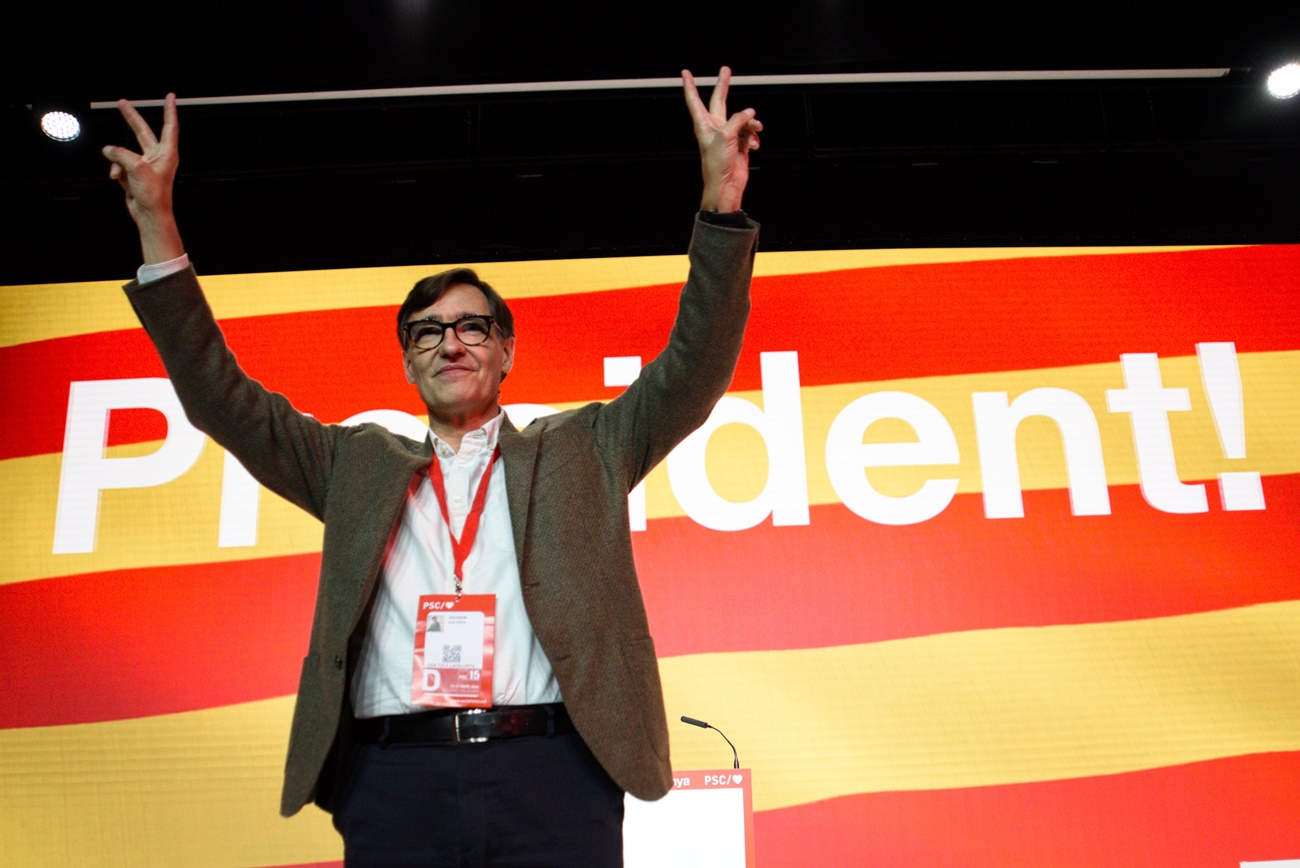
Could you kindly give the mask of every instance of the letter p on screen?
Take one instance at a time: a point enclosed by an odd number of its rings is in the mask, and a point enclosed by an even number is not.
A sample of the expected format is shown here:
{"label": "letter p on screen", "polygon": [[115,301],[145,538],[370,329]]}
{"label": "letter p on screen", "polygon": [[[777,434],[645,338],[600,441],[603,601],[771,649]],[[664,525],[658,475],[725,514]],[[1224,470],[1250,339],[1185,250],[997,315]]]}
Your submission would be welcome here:
{"label": "letter p on screen", "polygon": [[[162,378],[129,379],[73,382],[70,388],[52,553],[59,554],[94,552],[96,539],[100,494],[104,489],[153,487],[172,481],[196,464],[207,438],[189,423],[169,380]],[[143,407],[161,412],[167,420],[167,435],[159,449],[149,455],[114,458],[105,455],[111,410]]]}

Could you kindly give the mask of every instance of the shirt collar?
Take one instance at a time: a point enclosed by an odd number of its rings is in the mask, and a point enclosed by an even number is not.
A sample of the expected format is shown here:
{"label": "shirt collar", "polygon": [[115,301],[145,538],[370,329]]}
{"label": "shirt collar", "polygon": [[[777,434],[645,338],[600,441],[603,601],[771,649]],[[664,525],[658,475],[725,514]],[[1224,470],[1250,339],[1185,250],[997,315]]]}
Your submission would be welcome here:
{"label": "shirt collar", "polygon": [[[490,451],[496,447],[500,431],[507,414],[502,409],[496,416],[479,428],[463,435],[461,442],[461,452],[473,452],[484,448]],[[454,457],[457,453],[430,428],[429,435],[435,453],[441,457],[448,458]]]}

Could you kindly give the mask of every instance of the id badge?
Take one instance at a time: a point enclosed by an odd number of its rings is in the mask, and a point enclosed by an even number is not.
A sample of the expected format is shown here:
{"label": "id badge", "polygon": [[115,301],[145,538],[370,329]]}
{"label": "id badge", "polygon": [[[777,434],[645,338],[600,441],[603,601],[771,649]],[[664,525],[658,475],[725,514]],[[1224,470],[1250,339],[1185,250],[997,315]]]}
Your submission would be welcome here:
{"label": "id badge", "polygon": [[451,594],[420,596],[418,604],[412,678],[412,704],[431,707],[490,707],[492,703],[492,673],[495,624],[495,595],[462,595],[459,600]]}

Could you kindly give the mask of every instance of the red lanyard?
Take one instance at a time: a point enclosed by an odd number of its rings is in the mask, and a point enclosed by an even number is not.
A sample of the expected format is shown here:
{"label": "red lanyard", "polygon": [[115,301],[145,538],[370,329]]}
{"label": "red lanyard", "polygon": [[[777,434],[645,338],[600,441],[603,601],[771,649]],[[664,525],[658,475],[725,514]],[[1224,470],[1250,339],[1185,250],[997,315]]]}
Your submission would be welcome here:
{"label": "red lanyard", "polygon": [[440,460],[435,453],[429,472],[430,480],[446,524],[453,550],[454,562],[453,566],[455,590],[457,601],[461,597],[463,585],[463,566],[473,547],[484,508],[488,486],[493,468],[502,451],[499,443],[494,450],[478,484],[469,514],[464,525],[460,539],[453,533],[449,512],[444,478]]}

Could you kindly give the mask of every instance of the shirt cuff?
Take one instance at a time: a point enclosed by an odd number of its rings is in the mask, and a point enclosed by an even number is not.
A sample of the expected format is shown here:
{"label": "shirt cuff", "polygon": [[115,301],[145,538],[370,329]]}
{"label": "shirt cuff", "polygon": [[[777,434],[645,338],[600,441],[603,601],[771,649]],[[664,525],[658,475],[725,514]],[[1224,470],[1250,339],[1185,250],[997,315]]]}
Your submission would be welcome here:
{"label": "shirt cuff", "polygon": [[137,282],[142,285],[185,270],[190,265],[187,253],[182,253],[179,257],[159,263],[141,265],[137,272]]}
{"label": "shirt cuff", "polygon": [[745,211],[739,210],[728,212],[701,210],[698,215],[702,221],[714,225],[742,229],[749,228],[748,217]]}

